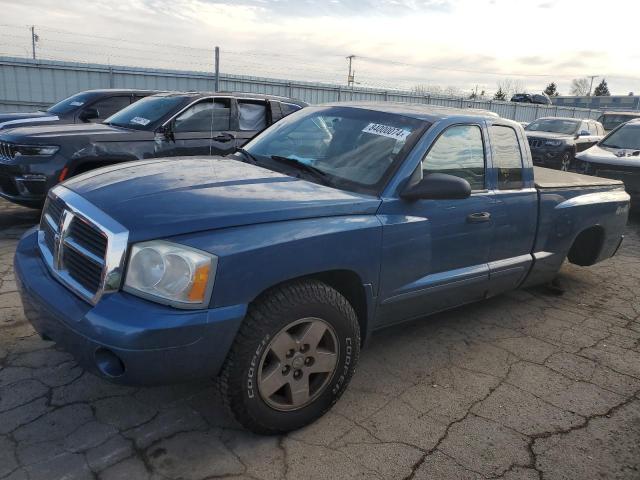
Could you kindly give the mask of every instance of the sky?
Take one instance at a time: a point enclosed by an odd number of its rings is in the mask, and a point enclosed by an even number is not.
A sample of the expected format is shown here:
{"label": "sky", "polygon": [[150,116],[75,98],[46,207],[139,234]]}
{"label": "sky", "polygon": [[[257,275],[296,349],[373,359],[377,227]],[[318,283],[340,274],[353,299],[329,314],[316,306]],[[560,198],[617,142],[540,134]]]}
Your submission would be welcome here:
{"label": "sky", "polygon": [[211,71],[215,44],[221,47],[221,71],[229,73],[345,84],[347,75],[347,55],[354,55],[355,80],[360,85],[386,89],[437,88],[466,92],[476,90],[492,93],[505,81],[518,89],[534,93],[542,91],[549,82],[556,81],[562,94],[569,94],[571,79],[597,74],[595,84],[605,77],[613,94],[640,93],[640,49],[634,27],[640,17],[640,2],[625,0],[425,0],[95,0],[0,0],[0,55],[31,55],[29,25],[34,24],[39,38],[37,53],[40,58]]}

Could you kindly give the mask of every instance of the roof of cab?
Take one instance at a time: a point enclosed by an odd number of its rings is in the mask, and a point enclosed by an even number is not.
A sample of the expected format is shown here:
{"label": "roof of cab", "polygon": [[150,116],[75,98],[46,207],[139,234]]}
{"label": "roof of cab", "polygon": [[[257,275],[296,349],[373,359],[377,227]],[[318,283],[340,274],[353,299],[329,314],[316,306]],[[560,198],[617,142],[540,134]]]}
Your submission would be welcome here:
{"label": "roof of cab", "polygon": [[578,118],[570,117],[550,116],[546,116],[544,117],[540,117],[535,120],[553,120],[574,121],[579,122],[582,121],[595,121],[595,120],[588,118]]}
{"label": "roof of cab", "polygon": [[108,88],[106,89],[93,89],[84,91],[79,93],[103,94],[114,93],[125,93],[125,94],[129,93],[133,94],[138,93],[142,93],[157,94],[163,92],[163,90],[138,89],[126,88]]}
{"label": "roof of cab", "polygon": [[606,111],[602,112],[602,115],[617,115],[628,116],[632,116],[636,118],[640,117],[640,111],[623,111],[609,110],[611,111]]}
{"label": "roof of cab", "polygon": [[274,95],[253,93],[225,91],[212,92],[190,91],[173,91],[169,92],[164,92],[156,94],[156,96],[186,96],[194,98],[207,97],[235,97],[241,99],[251,99],[264,100],[275,99],[285,102],[290,102],[302,106],[307,106],[308,104],[300,100],[288,97]]}
{"label": "roof of cab", "polygon": [[432,123],[450,117],[459,117],[464,116],[478,118],[500,118],[499,114],[487,110],[471,108],[455,108],[432,105],[395,102],[336,102],[320,105],[323,106],[336,106],[356,108],[395,114],[430,122]]}

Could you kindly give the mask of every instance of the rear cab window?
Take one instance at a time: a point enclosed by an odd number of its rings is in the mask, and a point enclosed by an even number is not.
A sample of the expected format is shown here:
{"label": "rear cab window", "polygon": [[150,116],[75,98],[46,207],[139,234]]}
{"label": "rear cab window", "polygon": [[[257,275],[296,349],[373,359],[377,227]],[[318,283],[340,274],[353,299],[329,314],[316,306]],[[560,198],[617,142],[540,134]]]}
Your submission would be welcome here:
{"label": "rear cab window", "polygon": [[492,150],[493,166],[497,173],[497,190],[507,190],[522,189],[524,185],[522,148],[516,132],[512,127],[500,125],[491,125],[489,128],[489,134]]}

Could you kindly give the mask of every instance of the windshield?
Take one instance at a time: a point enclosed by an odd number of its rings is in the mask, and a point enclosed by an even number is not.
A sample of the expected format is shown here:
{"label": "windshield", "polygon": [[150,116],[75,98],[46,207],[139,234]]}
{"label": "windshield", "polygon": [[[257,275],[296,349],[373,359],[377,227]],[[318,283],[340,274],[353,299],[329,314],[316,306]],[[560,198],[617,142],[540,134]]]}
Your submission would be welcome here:
{"label": "windshield", "polygon": [[157,121],[164,119],[166,115],[174,112],[177,108],[187,101],[189,97],[181,96],[150,96],[142,99],[118,112],[105,120],[104,123],[121,127],[140,130],[146,130],[153,127]]}
{"label": "windshield", "polygon": [[543,119],[532,122],[524,130],[531,131],[539,131],[557,133],[571,135],[576,133],[580,124],[580,120],[548,119]]}
{"label": "windshield", "polygon": [[[430,125],[426,122],[398,115],[356,108],[342,107],[309,107],[284,118],[247,144],[246,149],[260,165],[276,170],[284,168],[288,171],[298,163],[303,163],[323,175],[328,184],[341,188],[368,193],[378,192],[415,142],[423,128]],[[283,167],[282,158],[291,160]],[[301,174],[309,169],[299,168]]]}
{"label": "windshield", "polygon": [[640,114],[636,116],[632,115],[608,114],[600,116],[599,120],[603,125],[606,130],[612,130],[624,123],[635,118],[640,118]]}
{"label": "windshield", "polygon": [[640,124],[635,124],[633,125],[624,125],[611,133],[600,142],[600,146],[603,147],[634,150],[640,150]]}
{"label": "windshield", "polygon": [[84,92],[86,93],[79,93],[63,100],[57,103],[48,109],[47,112],[52,114],[59,115],[63,115],[69,113],[78,109],[84,106],[93,99],[94,95],[90,93]]}

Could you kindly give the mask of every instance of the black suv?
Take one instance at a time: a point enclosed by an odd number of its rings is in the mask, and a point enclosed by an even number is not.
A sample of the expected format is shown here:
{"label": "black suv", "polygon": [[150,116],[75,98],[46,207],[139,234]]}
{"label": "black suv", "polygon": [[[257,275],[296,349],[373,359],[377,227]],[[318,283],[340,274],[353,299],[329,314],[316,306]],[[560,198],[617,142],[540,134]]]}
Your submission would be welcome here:
{"label": "black suv", "polygon": [[100,90],[91,90],[78,93],[59,102],[46,110],[31,112],[9,113],[0,113],[0,130],[36,125],[66,124],[100,122],[133,103],[147,96],[159,93],[158,91],[125,89],[102,89]]}
{"label": "black suv", "polygon": [[0,196],[15,203],[36,208],[42,207],[48,189],[69,177],[100,167],[122,162],[152,158],[203,155],[226,155],[234,152],[258,132],[287,115],[306,106],[304,102],[281,97],[242,93],[177,93],[173,92],[149,96],[115,114],[102,123],[85,125],[62,125],[43,127],[15,128],[0,133]]}
{"label": "black suv", "polygon": [[527,103],[547,105],[551,105],[552,103],[549,97],[545,94],[531,94],[521,93],[519,94],[514,94],[510,101],[520,103]]}
{"label": "black suv", "polygon": [[566,171],[571,170],[576,154],[589,148],[602,139],[604,135],[604,129],[601,123],[594,120],[557,117],[540,118],[526,126],[525,130],[531,150],[534,165],[543,166]]}

